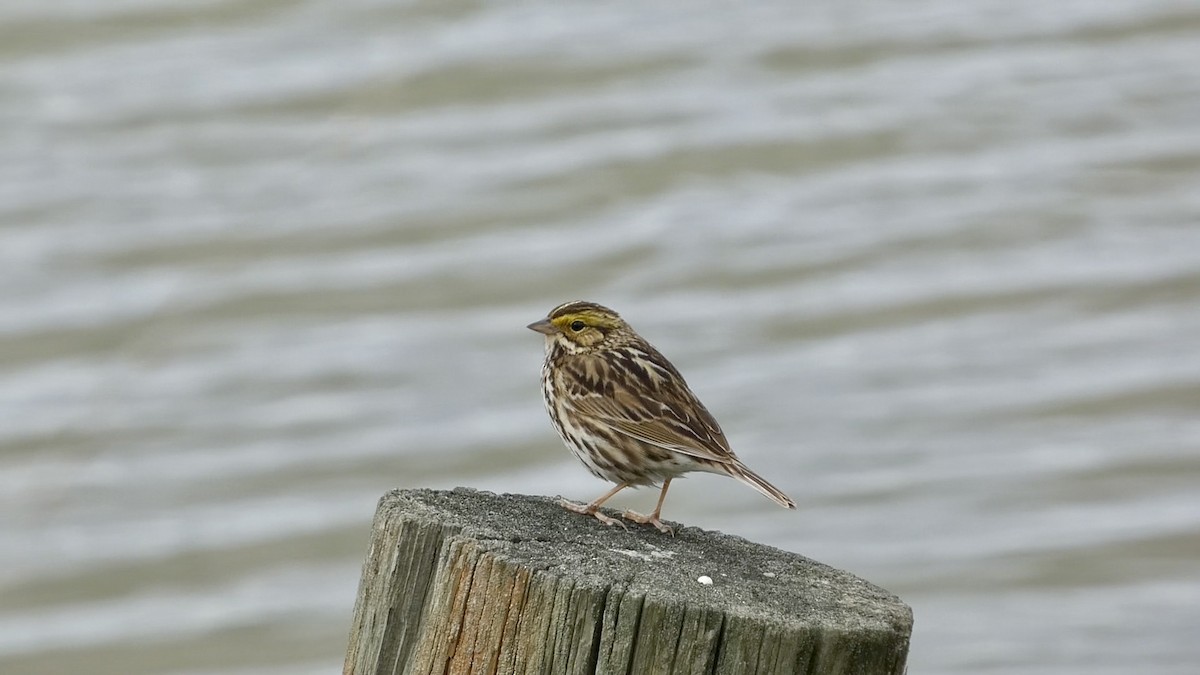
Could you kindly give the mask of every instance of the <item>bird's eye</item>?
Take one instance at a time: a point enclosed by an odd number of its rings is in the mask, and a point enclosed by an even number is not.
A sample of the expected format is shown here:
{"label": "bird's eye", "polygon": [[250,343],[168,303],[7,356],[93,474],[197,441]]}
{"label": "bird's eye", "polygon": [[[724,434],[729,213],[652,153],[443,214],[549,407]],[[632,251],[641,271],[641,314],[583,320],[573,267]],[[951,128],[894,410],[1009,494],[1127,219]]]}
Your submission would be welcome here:
{"label": "bird's eye", "polygon": [[585,323],[579,320],[574,320],[570,325],[571,329],[576,332],[582,331],[585,327]]}

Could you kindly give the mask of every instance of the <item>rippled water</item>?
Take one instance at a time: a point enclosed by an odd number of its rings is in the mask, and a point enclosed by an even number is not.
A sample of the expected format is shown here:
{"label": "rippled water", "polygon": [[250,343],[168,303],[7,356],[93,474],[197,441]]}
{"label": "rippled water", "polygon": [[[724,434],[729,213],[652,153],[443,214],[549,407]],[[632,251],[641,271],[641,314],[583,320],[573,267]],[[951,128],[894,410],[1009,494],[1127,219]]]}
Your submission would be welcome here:
{"label": "rippled water", "polygon": [[[539,403],[540,338],[523,328],[560,301],[582,297],[613,305],[681,367],[745,459],[800,501],[790,513],[727,480],[700,475],[673,488],[667,517],[740,534],[854,571],[900,594],[916,611],[910,673],[1193,673],[1200,658],[1200,161],[1200,6],[1167,0],[954,2],[596,3],[15,0],[0,6],[0,673],[329,673],[339,668],[374,501],[391,486],[462,486],[588,499],[604,490],[559,446]],[[644,490],[621,503],[644,508],[654,497]]]}

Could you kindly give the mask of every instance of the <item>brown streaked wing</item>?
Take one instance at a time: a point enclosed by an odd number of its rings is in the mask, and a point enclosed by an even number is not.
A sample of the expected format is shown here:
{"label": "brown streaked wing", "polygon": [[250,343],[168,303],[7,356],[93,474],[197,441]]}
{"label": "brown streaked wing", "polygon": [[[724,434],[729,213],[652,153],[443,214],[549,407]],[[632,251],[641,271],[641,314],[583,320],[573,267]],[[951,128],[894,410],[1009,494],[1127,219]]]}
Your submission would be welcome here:
{"label": "brown streaked wing", "polygon": [[[602,356],[584,356],[570,369],[576,377],[582,376],[594,382],[603,381],[603,387],[565,387],[568,395],[564,402],[582,416],[589,417],[633,438],[667,449],[710,461],[729,462],[733,457],[726,438],[715,420],[699,401],[673,367],[664,366],[673,376],[668,378],[631,379],[631,374],[612,367]],[[643,353],[660,365],[666,359],[655,353]]]}

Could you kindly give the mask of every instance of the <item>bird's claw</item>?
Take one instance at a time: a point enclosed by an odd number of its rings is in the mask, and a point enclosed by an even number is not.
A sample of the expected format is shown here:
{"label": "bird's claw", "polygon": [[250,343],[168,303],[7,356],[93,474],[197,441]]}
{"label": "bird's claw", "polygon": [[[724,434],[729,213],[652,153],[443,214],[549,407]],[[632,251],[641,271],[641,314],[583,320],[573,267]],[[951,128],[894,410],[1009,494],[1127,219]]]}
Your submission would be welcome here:
{"label": "bird's claw", "polygon": [[618,525],[623,529],[628,529],[625,523],[618,519],[606,515],[590,505],[584,505],[565,500],[560,500],[559,504],[569,511],[584,515],[590,515],[594,517],[599,521],[607,526]]}
{"label": "bird's claw", "polygon": [[625,530],[629,530],[626,524],[620,520],[606,515],[598,511],[596,511],[591,514],[598,520],[608,526],[618,525]]}
{"label": "bird's claw", "polygon": [[650,515],[646,515],[627,510],[622,513],[622,517],[635,523],[652,525],[657,528],[660,532],[674,536],[674,530],[660,520],[657,514]]}

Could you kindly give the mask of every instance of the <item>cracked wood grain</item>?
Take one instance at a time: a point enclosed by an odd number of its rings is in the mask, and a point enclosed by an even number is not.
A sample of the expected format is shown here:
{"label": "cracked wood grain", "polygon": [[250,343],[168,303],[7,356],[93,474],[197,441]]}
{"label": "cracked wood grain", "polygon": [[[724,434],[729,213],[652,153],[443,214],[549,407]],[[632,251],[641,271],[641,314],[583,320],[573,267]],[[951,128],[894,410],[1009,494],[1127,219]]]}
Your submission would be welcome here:
{"label": "cracked wood grain", "polygon": [[[614,529],[567,512],[549,499],[460,489],[452,491],[391,491],[380,500],[357,598],[344,670],[347,675],[404,675],[550,673],[628,675],[642,673],[796,673],[902,675],[912,626],[911,610],[893,595],[854,576],[797,555],[716,532],[681,527],[673,538],[649,528]],[[696,581],[701,576],[711,577],[711,584]]]}

